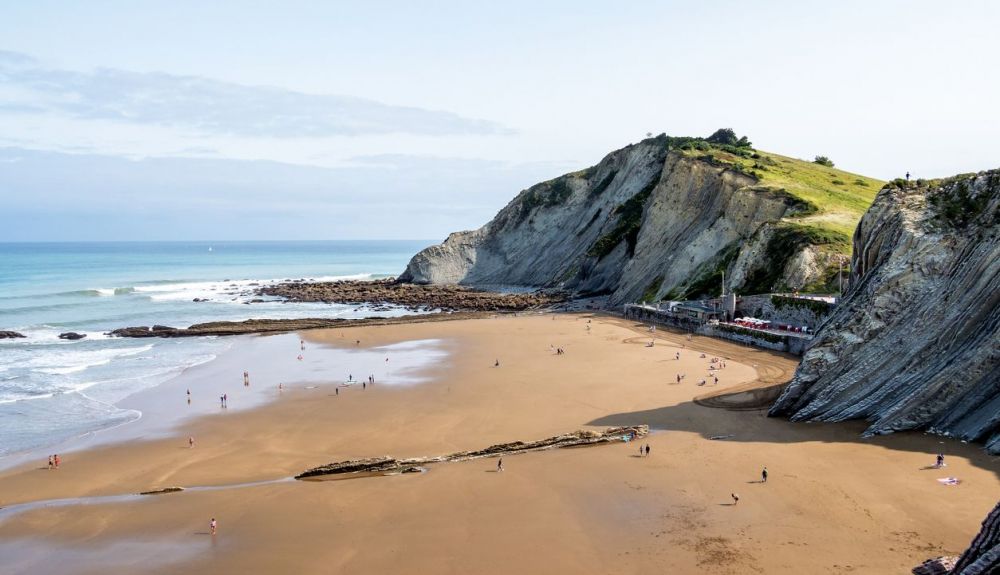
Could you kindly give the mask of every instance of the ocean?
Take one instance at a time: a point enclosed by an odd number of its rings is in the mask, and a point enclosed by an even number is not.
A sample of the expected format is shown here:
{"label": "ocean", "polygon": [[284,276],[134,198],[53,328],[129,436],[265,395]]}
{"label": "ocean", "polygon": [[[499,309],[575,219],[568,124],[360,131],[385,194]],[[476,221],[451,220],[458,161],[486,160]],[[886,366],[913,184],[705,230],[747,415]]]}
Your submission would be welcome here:
{"label": "ocean", "polygon": [[[231,345],[231,338],[215,337],[168,339],[128,339],[107,337],[106,332],[119,327],[158,324],[181,327],[205,321],[265,318],[393,316],[409,313],[401,308],[380,312],[348,305],[268,301],[248,304],[253,287],[283,280],[369,279],[399,275],[412,255],[433,241],[314,241],[306,242],[119,242],[97,243],[0,243],[0,329],[21,332],[26,338],[0,340],[0,458],[49,445],[138,419],[143,414],[116,406],[125,397],[168,380],[190,366],[210,361]],[[83,340],[59,340],[58,334],[71,331],[87,335]]]}

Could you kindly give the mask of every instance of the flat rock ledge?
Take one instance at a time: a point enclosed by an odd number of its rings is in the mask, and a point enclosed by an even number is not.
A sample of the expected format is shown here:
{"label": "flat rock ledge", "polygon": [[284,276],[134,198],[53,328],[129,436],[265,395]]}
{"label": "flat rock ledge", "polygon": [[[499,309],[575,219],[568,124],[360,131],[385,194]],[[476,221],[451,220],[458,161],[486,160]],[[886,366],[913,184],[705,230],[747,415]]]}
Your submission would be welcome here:
{"label": "flat rock ledge", "polygon": [[195,324],[187,328],[178,328],[159,325],[151,326],[136,326],[114,329],[106,335],[121,337],[140,338],[159,337],[163,338],[277,333],[326,328],[339,328],[362,325],[387,325],[436,321],[442,321],[488,317],[487,313],[456,312],[454,313],[441,313],[419,314],[391,318],[373,317],[358,319],[326,318],[280,319],[253,319],[240,322],[224,321]]}
{"label": "flat rock ledge", "polygon": [[521,292],[516,293],[485,291],[457,285],[421,285],[402,282],[395,279],[365,281],[349,280],[330,282],[289,282],[261,287],[255,293],[261,296],[279,297],[290,302],[315,302],[373,306],[375,310],[387,306],[403,306],[413,310],[474,311],[511,312],[540,308],[558,303],[565,299],[565,294],[543,291]]}
{"label": "flat rock ledge", "polygon": [[6,339],[25,338],[26,336],[17,332],[13,331],[0,331],[0,339]]}
{"label": "flat rock ledge", "polygon": [[498,457],[548,449],[596,445],[622,441],[627,436],[638,438],[648,435],[649,429],[647,425],[608,428],[602,432],[582,430],[530,442],[518,441],[494,445],[481,450],[456,452],[451,454],[433,457],[398,459],[388,456],[334,462],[307,470],[294,477],[298,479],[304,479],[335,475],[354,476],[388,475],[422,471],[425,465],[443,462],[452,462],[491,457]]}
{"label": "flat rock ledge", "polygon": [[170,493],[185,491],[183,487],[176,486],[172,486],[153,490],[140,492],[139,495],[154,495]]}

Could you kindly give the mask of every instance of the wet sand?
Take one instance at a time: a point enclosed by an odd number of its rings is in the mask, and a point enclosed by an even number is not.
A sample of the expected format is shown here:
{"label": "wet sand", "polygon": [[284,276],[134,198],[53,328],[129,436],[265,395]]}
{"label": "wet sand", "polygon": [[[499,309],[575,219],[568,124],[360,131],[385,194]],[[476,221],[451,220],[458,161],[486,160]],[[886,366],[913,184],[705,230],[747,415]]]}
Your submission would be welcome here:
{"label": "wet sand", "polygon": [[[602,318],[576,314],[366,327],[308,332],[306,350],[299,351],[297,337],[258,338],[252,346],[237,344],[229,365],[247,364],[254,388],[269,390],[273,401],[243,410],[220,411],[183,420],[175,431],[64,455],[59,471],[39,469],[41,461],[0,473],[0,505],[59,498],[125,494],[170,486],[220,486],[281,479],[329,461],[384,455],[404,457],[444,454],[519,439],[530,440],[588,427],[649,423],[651,456],[640,459],[636,444],[538,452],[505,458],[502,474],[491,459],[434,465],[424,474],[324,482],[284,482],[149,496],[136,500],[40,508],[0,517],[0,555],[12,572],[109,573],[387,573],[558,573],[904,573],[927,557],[963,549],[1000,493],[1000,463],[976,447],[917,433],[860,440],[863,424],[794,424],[764,417],[761,410],[732,411],[696,405],[692,400],[728,388],[740,389],[760,375],[772,381],[794,370],[794,359],[715,340],[656,332],[656,346],[644,347],[652,335],[631,322]],[[207,369],[193,371],[158,389],[145,400],[184,407],[183,390],[216,395]],[[412,341],[434,342],[426,353],[448,353],[437,361],[397,368],[391,345]],[[729,357],[717,388],[698,386],[713,355]],[[360,379],[375,371],[377,384],[365,390],[356,385],[332,391],[348,371]],[[949,458],[946,470],[925,469],[940,450]],[[961,486],[944,487],[935,480],[948,475],[963,479]],[[211,516],[219,519],[219,535],[207,535]],[[763,465],[770,471],[768,484],[757,483]],[[277,394],[277,378],[287,371],[283,392]],[[296,375],[301,354],[310,369]],[[196,438],[195,449],[186,448],[189,434]],[[567,350],[557,356],[549,345]]]}

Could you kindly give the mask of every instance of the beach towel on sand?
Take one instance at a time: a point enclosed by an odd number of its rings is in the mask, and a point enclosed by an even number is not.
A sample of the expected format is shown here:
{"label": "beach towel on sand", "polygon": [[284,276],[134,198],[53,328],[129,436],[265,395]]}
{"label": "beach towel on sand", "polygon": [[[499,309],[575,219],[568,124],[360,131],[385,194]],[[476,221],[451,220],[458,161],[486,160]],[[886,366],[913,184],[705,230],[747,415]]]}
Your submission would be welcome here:
{"label": "beach towel on sand", "polygon": [[960,479],[953,477],[948,477],[944,478],[940,478],[936,481],[944,485],[957,485],[961,483]]}

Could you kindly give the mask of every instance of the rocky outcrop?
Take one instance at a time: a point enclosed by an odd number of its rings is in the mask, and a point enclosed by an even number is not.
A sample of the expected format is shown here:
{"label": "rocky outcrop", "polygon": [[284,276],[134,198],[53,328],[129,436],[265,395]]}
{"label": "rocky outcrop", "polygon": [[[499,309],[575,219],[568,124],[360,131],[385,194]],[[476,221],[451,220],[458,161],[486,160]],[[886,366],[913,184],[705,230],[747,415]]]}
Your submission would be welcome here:
{"label": "rocky outcrop", "polygon": [[287,301],[306,302],[338,303],[356,305],[365,305],[377,310],[386,306],[404,306],[412,310],[477,311],[491,311],[502,312],[527,310],[560,302],[563,298],[557,294],[534,291],[529,293],[503,293],[477,290],[455,285],[418,285],[400,282],[394,279],[372,281],[288,282],[259,288],[257,294],[280,297]]}
{"label": "rocky outcrop", "polygon": [[21,338],[25,338],[24,335],[17,332],[11,331],[0,331],[0,339],[8,339]]}
{"label": "rocky outcrop", "polygon": [[261,333],[277,333],[326,328],[341,328],[362,325],[389,325],[435,321],[444,321],[488,317],[487,313],[473,312],[456,312],[454,313],[436,313],[412,315],[390,318],[375,317],[358,319],[321,318],[285,319],[253,319],[240,322],[223,321],[195,324],[187,328],[177,328],[165,326],[135,326],[116,329],[106,334],[115,337],[143,338],[156,337],[170,338],[177,337],[222,336]]}
{"label": "rocky outcrop", "polygon": [[951,575],[995,575],[1000,574],[1000,501],[983,521],[981,529],[968,548],[957,561]]}
{"label": "rocky outcrop", "polygon": [[400,280],[420,284],[458,284],[478,286],[538,286],[570,290],[579,295],[608,294],[610,304],[696,295],[717,289],[724,269],[730,290],[766,283],[765,292],[777,283],[794,290],[819,280],[827,272],[802,229],[782,219],[805,212],[810,206],[781,190],[761,185],[752,171],[684,153],[676,142],[691,140],[658,136],[613,152],[593,167],[548,181],[524,190],[483,227],[475,231],[452,233],[442,244],[426,248],[411,259]]}
{"label": "rocky outcrop", "polygon": [[771,409],[771,415],[788,416],[795,421],[840,421],[859,418],[872,422],[865,435],[882,434],[905,429],[921,429],[970,441],[984,441],[991,453],[1000,453],[1000,215],[1000,169],[938,181],[910,183],[898,180],[882,189],[856,230],[849,288],[845,298],[824,322],[791,383]]}
{"label": "rocky outcrop", "polygon": [[59,339],[68,340],[78,340],[86,338],[86,334],[82,334],[75,332],[66,332],[64,333],[60,333],[58,336]]}
{"label": "rocky outcrop", "polygon": [[423,466],[434,463],[461,461],[489,457],[497,457],[547,449],[595,445],[621,441],[627,436],[632,438],[645,437],[648,433],[648,425],[609,428],[601,432],[582,430],[529,442],[518,441],[494,445],[481,450],[457,452],[442,456],[404,459],[400,460],[388,456],[336,462],[310,469],[296,476],[296,480],[326,476],[361,475],[382,475],[411,472],[422,470]]}

